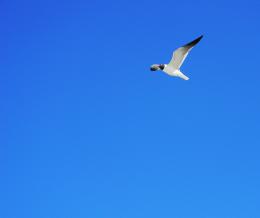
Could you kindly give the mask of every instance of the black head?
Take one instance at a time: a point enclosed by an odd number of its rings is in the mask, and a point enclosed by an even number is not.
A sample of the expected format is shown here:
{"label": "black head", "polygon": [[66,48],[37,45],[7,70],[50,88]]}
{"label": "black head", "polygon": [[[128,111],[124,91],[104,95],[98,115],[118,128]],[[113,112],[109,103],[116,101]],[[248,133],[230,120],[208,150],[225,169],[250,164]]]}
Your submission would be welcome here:
{"label": "black head", "polygon": [[152,71],[163,70],[165,66],[163,65],[165,64],[155,64],[151,66],[150,69]]}
{"label": "black head", "polygon": [[162,70],[166,67],[165,66],[164,64],[160,64],[159,66],[160,70]]}

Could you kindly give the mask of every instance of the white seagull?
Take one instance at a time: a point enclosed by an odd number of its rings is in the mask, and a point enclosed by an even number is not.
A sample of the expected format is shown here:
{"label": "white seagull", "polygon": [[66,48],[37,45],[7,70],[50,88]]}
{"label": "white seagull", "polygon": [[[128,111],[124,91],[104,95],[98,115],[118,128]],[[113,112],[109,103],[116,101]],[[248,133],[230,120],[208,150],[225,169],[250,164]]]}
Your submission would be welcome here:
{"label": "white seagull", "polygon": [[189,78],[180,71],[180,68],[185,59],[192,48],[202,39],[203,35],[201,35],[201,36],[183,46],[177,49],[173,52],[173,55],[171,60],[169,64],[154,64],[150,67],[151,71],[154,71],[161,70],[171,76],[178,77],[179,77],[185,80],[189,80]]}

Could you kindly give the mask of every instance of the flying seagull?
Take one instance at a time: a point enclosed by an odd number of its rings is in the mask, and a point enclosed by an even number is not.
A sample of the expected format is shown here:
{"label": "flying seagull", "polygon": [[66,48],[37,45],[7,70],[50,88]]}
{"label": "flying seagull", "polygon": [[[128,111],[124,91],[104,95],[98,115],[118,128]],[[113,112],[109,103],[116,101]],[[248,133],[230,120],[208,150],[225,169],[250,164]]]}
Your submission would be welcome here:
{"label": "flying seagull", "polygon": [[161,70],[170,76],[179,77],[185,80],[189,80],[189,78],[180,71],[180,68],[191,49],[202,39],[203,35],[201,35],[201,36],[183,46],[177,49],[173,52],[173,55],[171,60],[169,64],[154,64],[150,67],[151,71],[154,71]]}

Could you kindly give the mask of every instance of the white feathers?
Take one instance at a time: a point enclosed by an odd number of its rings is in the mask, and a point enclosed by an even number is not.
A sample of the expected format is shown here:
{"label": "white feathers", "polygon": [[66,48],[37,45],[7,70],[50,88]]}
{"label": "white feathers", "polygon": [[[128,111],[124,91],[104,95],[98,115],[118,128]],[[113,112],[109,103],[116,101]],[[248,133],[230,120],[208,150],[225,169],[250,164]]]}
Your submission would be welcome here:
{"label": "white feathers", "polygon": [[[200,41],[203,36],[201,36],[179,48],[174,51],[172,58],[169,64],[164,64],[163,67],[164,65],[163,69],[157,67],[157,69],[152,64],[151,70],[159,70],[160,69],[169,75],[181,78],[185,80],[189,80],[190,79],[179,70],[185,59],[193,47]],[[160,66],[162,66],[161,64]]]}

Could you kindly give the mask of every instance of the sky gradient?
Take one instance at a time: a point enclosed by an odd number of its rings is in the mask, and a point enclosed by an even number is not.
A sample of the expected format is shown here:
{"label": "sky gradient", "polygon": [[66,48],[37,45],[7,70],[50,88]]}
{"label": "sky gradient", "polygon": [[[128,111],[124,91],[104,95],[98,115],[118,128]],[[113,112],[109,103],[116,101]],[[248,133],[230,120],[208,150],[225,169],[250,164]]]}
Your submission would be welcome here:
{"label": "sky gradient", "polygon": [[[81,0],[33,1],[4,0],[0,3],[1,19],[1,58],[0,95],[2,104],[0,108],[1,130],[0,163],[1,182],[0,217],[7,218],[179,218],[260,218],[260,72],[259,68],[260,32],[260,2],[256,0],[180,1],[142,1],[138,0],[126,1],[85,1]],[[169,62],[174,49],[196,38],[203,33],[204,37],[185,60],[182,70],[191,80],[186,81],[158,72],[149,71],[150,64]]]}

